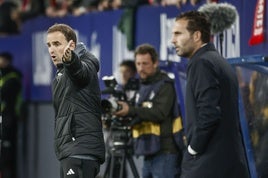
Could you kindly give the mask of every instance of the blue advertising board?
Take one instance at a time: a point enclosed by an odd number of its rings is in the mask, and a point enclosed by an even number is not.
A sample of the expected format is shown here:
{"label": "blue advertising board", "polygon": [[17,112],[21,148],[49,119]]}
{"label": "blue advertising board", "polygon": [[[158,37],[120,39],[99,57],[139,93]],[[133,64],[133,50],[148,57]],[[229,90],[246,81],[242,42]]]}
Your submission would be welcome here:
{"label": "blue advertising board", "polygon": [[[22,27],[20,35],[16,35],[9,37],[0,37],[0,51],[10,51],[14,56],[14,65],[21,69],[24,75],[25,99],[33,101],[50,101],[51,97],[50,84],[54,74],[55,70],[50,61],[45,42],[45,34],[48,27],[55,23],[65,23],[70,25],[77,31],[80,41],[84,42],[90,51],[100,60],[101,68],[99,73],[101,89],[104,85],[100,78],[106,75],[113,75],[116,71],[119,62],[126,58],[133,58],[133,50],[126,49],[126,37],[122,34],[118,28],[118,24],[123,15],[123,10],[114,10],[116,11],[96,12],[77,17],[71,16],[67,16],[63,18],[50,18],[41,16],[26,22]],[[170,41],[171,35],[171,28],[175,18],[179,13],[190,10],[198,9],[199,5],[193,6],[188,4],[180,8],[173,6],[164,7],[160,6],[141,6],[136,12],[135,17],[134,46],[144,43],[149,43],[155,46],[159,54],[160,60],[167,60],[180,62],[181,60],[175,53]],[[248,44],[253,28],[255,8],[257,1],[250,1],[245,3],[244,1],[228,0],[227,2],[236,7],[238,13],[237,20],[233,27],[224,32],[224,51],[223,55],[226,57],[238,57],[247,55],[262,54],[267,54],[267,42],[252,46]],[[217,44],[218,38],[216,34],[213,41]],[[267,40],[267,31],[264,36]],[[268,18],[266,13],[264,19]]]}

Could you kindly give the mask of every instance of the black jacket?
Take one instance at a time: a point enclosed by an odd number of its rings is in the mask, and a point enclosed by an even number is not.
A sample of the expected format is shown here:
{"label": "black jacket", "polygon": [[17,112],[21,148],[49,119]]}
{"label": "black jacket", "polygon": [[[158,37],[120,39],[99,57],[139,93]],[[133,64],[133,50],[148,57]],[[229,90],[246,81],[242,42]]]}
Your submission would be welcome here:
{"label": "black jacket", "polygon": [[210,43],[198,50],[190,60],[188,64],[187,73],[186,98],[186,131],[188,144],[199,154],[192,156],[186,150],[183,158],[182,167],[182,178],[247,178],[249,177],[240,126],[238,99],[238,83],[235,72],[225,59],[217,52],[213,44]]}
{"label": "black jacket", "polygon": [[53,102],[55,110],[55,151],[58,159],[60,160],[67,157],[77,155],[86,155],[96,157],[100,163],[103,163],[105,158],[105,149],[102,128],[100,104],[100,92],[97,73],[99,69],[99,64],[97,59],[85,49],[83,45],[77,45],[76,52],[72,52],[72,60],[68,63],[63,63],[63,66],[58,68],[57,75],[53,82]]}
{"label": "black jacket", "polygon": [[17,69],[10,65],[11,66],[9,66],[5,68],[1,68],[0,85],[0,89],[1,93],[0,98],[1,106],[0,110],[3,117],[3,130],[2,135],[0,134],[1,135],[3,140],[11,140],[16,141],[17,125],[18,120],[21,115],[21,110],[22,92],[22,76],[21,72]]}

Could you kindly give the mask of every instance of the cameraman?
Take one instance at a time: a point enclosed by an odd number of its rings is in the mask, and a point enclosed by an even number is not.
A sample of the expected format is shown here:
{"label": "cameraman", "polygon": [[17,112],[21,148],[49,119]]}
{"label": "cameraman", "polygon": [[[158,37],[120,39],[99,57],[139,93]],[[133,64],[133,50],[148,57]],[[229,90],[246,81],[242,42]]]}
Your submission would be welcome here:
{"label": "cameraman", "polygon": [[[137,91],[138,83],[134,82],[137,80],[136,75],[136,68],[134,60],[124,60],[120,63],[118,73],[120,79],[117,87],[117,83],[115,86],[117,90],[115,90],[110,94],[118,96],[116,98],[120,97],[121,95],[125,96],[123,97],[125,102],[126,101],[131,104],[134,104],[135,95]],[[106,140],[106,145],[109,157],[110,155],[111,157],[111,151],[116,149],[114,149],[114,144],[119,141],[123,143],[129,145],[131,142],[128,135],[130,135],[130,130],[120,130],[119,128],[123,126],[123,127],[129,124],[131,118],[119,118],[115,116],[109,115],[113,112],[108,112],[108,115],[103,115],[103,119],[104,123],[103,123],[108,132]],[[123,167],[123,178],[127,177],[127,170],[125,166],[122,162],[121,155],[116,157],[116,159],[114,159],[113,168],[113,175],[112,175],[108,177],[119,178],[120,176],[120,169],[122,165]],[[114,93],[118,92],[121,93],[119,96]],[[108,160],[112,157],[108,158]],[[117,137],[119,137],[119,140],[118,139]]]}
{"label": "cameraman", "polygon": [[2,124],[0,130],[1,134],[0,140],[2,139],[2,145],[0,141],[0,175],[4,178],[17,178],[17,163],[18,155],[16,154],[18,149],[18,145],[17,141],[18,137],[18,125],[22,115],[21,110],[20,111],[22,97],[21,93],[23,88],[22,83],[22,79],[23,75],[13,64],[13,55],[8,52],[2,52],[0,55],[0,71],[1,75],[0,80],[0,87],[1,95],[0,100],[1,108]]}
{"label": "cameraman", "polygon": [[134,103],[134,100],[137,88],[138,88],[138,86],[134,86],[132,85],[137,83],[135,82],[136,78],[136,74],[137,72],[136,68],[135,63],[133,60],[124,60],[120,63],[119,70],[120,76],[122,89],[123,89],[126,95],[127,101],[130,103]]}
{"label": "cameraman", "polygon": [[[136,127],[139,128],[144,128],[144,130],[147,134],[142,140],[138,138],[134,138],[134,150],[135,154],[144,156],[144,164],[142,170],[142,178],[170,178],[179,177],[181,154],[175,144],[172,134],[173,105],[176,98],[176,94],[174,88],[173,83],[166,73],[159,70],[158,63],[158,56],[154,47],[148,44],[142,44],[135,49],[135,63],[140,81],[140,87],[135,102],[135,106],[129,105],[128,103],[120,101],[118,102],[122,107],[122,109],[114,113],[117,116],[129,116],[133,118],[132,123],[132,129]],[[157,136],[160,141],[156,144],[152,144],[147,138],[151,136]],[[146,130],[145,125],[148,125],[151,129]],[[140,141],[144,141],[142,145],[137,145]],[[159,87],[158,91],[154,92],[158,87]],[[150,131],[154,131],[154,133],[149,133]],[[148,147],[141,147],[145,145]]]}
{"label": "cameraman", "polygon": [[135,78],[136,74],[136,69],[135,62],[133,60],[127,59],[129,60],[124,60],[120,63],[119,68],[120,77],[121,81],[121,85],[124,87],[128,84],[129,80],[130,80],[134,78]]}

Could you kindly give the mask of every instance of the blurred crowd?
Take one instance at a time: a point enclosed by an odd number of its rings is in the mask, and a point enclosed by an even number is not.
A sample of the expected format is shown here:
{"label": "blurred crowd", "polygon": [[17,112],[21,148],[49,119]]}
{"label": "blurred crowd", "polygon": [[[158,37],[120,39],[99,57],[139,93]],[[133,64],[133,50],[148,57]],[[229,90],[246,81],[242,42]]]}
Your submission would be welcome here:
{"label": "blurred crowd", "polygon": [[[130,7],[136,7],[142,5],[159,5],[166,6],[175,5],[179,8],[185,4],[189,3],[194,6],[203,0],[0,0],[0,36],[4,36],[19,33],[21,24],[27,20],[36,17],[40,15],[44,15],[50,17],[63,17],[69,15],[79,16],[87,13],[99,11],[113,10]],[[205,0],[209,3],[218,1],[216,0]]]}

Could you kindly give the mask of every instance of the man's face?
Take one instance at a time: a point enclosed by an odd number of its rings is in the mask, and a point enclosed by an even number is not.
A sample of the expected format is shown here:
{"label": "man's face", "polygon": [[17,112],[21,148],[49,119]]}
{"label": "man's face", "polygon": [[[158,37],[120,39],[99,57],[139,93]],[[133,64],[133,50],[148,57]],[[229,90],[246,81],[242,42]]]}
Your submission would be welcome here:
{"label": "man's face", "polygon": [[135,73],[131,70],[132,69],[126,66],[120,66],[119,71],[120,71],[120,75],[122,82],[121,80],[122,85],[126,85],[129,79],[135,76]]}
{"label": "man's face", "polygon": [[9,61],[4,58],[5,57],[0,56],[0,67],[1,69],[5,68],[9,65]]}
{"label": "man's face", "polygon": [[137,73],[138,73],[141,79],[145,79],[153,75],[156,71],[158,64],[158,62],[153,63],[152,59],[151,58],[150,54],[146,53],[148,54],[137,54],[135,60],[135,64],[137,69]]}
{"label": "man's face", "polygon": [[48,33],[47,36],[47,44],[49,53],[51,57],[52,61],[53,62],[56,67],[57,65],[62,63],[62,59],[64,52],[65,47],[67,46],[68,42],[65,37],[61,32],[57,31],[57,32]]}
{"label": "man's face", "polygon": [[177,55],[183,57],[189,58],[194,54],[195,50],[195,45],[193,37],[193,35],[191,35],[187,29],[188,21],[184,19],[180,19],[180,20],[175,21],[172,31],[172,42],[176,50]]}

